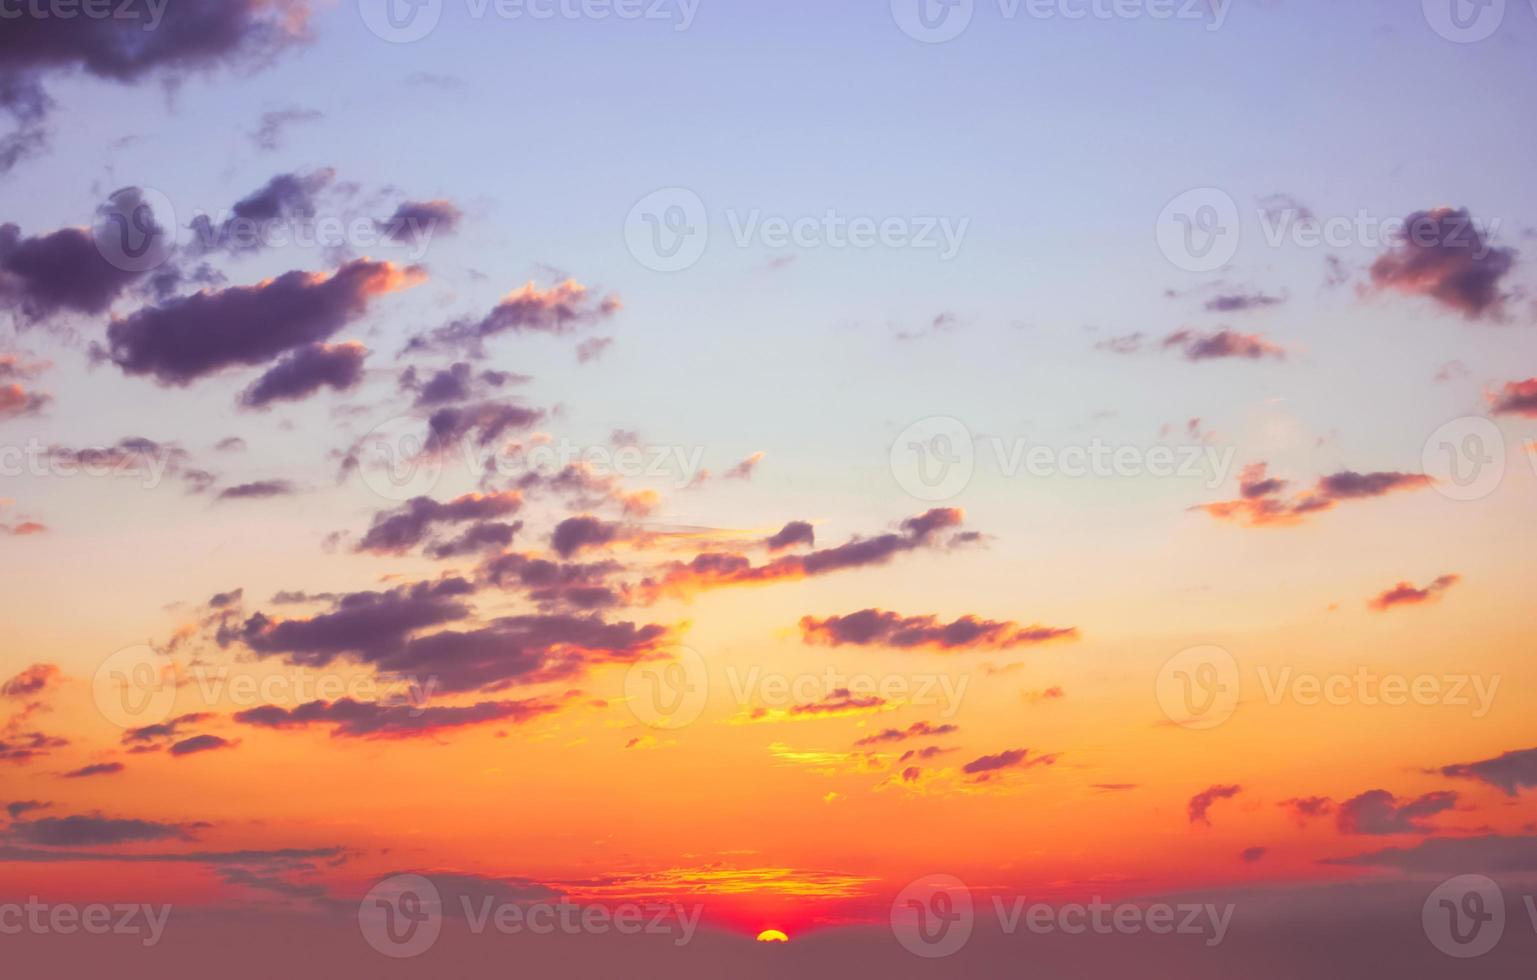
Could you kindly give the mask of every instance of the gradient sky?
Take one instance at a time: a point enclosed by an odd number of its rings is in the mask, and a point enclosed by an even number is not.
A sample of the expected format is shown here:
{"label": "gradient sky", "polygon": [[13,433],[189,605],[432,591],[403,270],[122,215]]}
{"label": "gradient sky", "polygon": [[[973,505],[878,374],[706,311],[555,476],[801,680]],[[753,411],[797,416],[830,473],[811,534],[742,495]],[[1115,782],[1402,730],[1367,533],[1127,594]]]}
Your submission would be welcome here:
{"label": "gradient sky", "polygon": [[[49,96],[41,144],[0,176],[0,322],[10,322],[0,353],[0,446],[98,450],[137,437],[183,452],[164,479],[0,475],[4,562],[0,803],[37,801],[0,831],[0,896],[154,901],[237,910],[312,901],[320,915],[401,870],[533,881],[588,901],[690,896],[721,929],[816,932],[885,921],[893,894],[928,873],[956,875],[981,894],[1133,898],[1198,889],[1424,879],[1537,865],[1530,601],[1537,401],[1530,253],[1537,213],[1530,173],[1537,10],[1513,1],[1492,38],[1465,45],[1437,35],[1416,3],[1239,0],[1221,22],[1010,18],[983,2],[960,38],[930,45],[904,35],[885,1],[701,4],[694,21],[480,20],[452,1],[430,37],[391,45],[366,29],[356,3],[229,3],[243,34],[212,54],[108,77],[69,45],[0,41],[0,77]],[[401,381],[455,364],[528,376],[462,401],[541,410],[492,442],[616,449],[616,433],[698,460],[710,473],[631,474],[582,494],[469,471],[457,446],[414,462],[442,476],[417,488],[437,502],[522,491],[513,543],[436,560],[423,552],[475,523],[443,520],[400,548],[369,548],[369,526],[413,505],[380,495],[378,473],[341,464],[378,426],[419,439],[431,414]],[[197,676],[394,683],[432,677],[428,659],[394,673],[376,662],[412,637],[516,615],[655,625],[657,636],[613,649],[503,642],[481,686],[434,693],[433,708],[528,699],[540,712],[524,721],[420,725],[407,736],[256,724],[263,701],[207,695]],[[294,270],[325,279],[362,261],[390,263],[395,281],[306,339],[181,377],[135,371],[136,355],[169,365],[194,292],[208,302],[190,329],[274,335],[296,306],[271,306],[244,320],[220,298],[278,288]],[[314,180],[314,217],[383,220],[408,202],[447,202],[429,240],[194,254],[192,217],[221,214],[283,175]],[[474,591],[462,615],[316,662],[264,642],[277,620],[323,620],[344,598],[459,577]],[[47,253],[122,188],[138,188],[178,244],[165,265],[186,277],[157,295],[147,276],[120,283],[102,304],[35,304],[115,273],[98,254]],[[732,220],[827,213],[968,223],[959,250],[738,245]],[[1200,447],[1222,466],[1176,477],[1008,474],[992,447],[1096,445]],[[199,715],[139,753],[92,680],[116,650],[156,650],[180,680],[169,716]],[[1358,673],[1491,688],[1490,705],[1303,704],[1267,696],[1262,676]],[[487,580],[498,554],[556,559],[557,525],[585,515],[612,537],[562,558],[613,563],[601,609]],[[655,272],[626,245],[626,216],[662,188],[687,188],[708,209],[709,247],[683,272]],[[1311,248],[1265,241],[1264,211],[1321,219],[1476,221],[1475,248],[1362,241]],[[1158,245],[1164,206],[1194,188],[1235,202],[1243,233],[1230,262],[1194,273]],[[952,684],[954,706],[902,698],[801,717],[742,684],[768,675],[796,679],[822,702],[827,668],[894,684]],[[1167,712],[1171,657],[1207,645],[1232,654],[1243,691],[1232,717],[1198,731]],[[700,554],[794,563],[856,540],[891,544],[883,555],[744,587],[646,589]],[[920,500],[901,461],[910,424],[953,418],[971,435],[976,475],[956,494]],[[369,349],[363,371],[256,410],[237,399],[282,357],[352,341]],[[907,646],[890,635],[829,646],[811,623],[866,610],[989,624],[982,637]],[[689,724],[649,725],[635,686],[672,662],[702,668],[709,701]],[[121,854],[339,849],[242,885],[210,861],[127,863]],[[518,323],[475,349],[413,339],[484,316],[530,282]],[[1503,477],[1462,494],[1428,458],[1471,435]],[[49,838],[35,824],[75,816],[154,823],[163,839]],[[762,542],[793,520],[814,525],[815,542],[772,553]],[[859,740],[923,723],[955,730],[862,747]],[[1401,855],[1442,845],[1464,855],[1427,871]],[[1035,626],[1073,631],[1050,642],[986,642]],[[281,14],[289,26],[268,53],[246,42]],[[293,111],[269,147],[254,139],[265,114]],[[220,496],[260,480],[284,483],[260,500]],[[582,284],[570,322],[556,316],[565,280]],[[142,350],[108,343],[133,322],[148,330]],[[169,751],[197,735],[223,740],[211,751]],[[0,134],[29,124],[0,100]],[[1288,801],[1328,798],[1305,820]]]}

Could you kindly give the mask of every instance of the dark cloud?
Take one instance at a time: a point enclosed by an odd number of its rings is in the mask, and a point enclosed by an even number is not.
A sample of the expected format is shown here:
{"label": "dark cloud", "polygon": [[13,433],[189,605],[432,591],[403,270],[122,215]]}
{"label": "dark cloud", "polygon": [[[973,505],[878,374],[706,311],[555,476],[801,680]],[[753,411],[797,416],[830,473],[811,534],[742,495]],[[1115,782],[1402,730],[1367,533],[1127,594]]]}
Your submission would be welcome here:
{"label": "dark cloud", "polygon": [[[1172,332],[1157,342],[1158,349],[1179,351],[1184,358],[1193,362],[1233,358],[1255,360],[1266,358],[1281,360],[1287,358],[1287,350],[1257,334],[1247,334],[1224,328],[1211,332],[1202,332],[1187,328]],[[1143,333],[1135,333],[1099,342],[1095,345],[1096,349],[1124,355],[1138,354],[1147,348],[1149,339]]]}
{"label": "dark cloud", "polygon": [[858,747],[895,743],[915,738],[939,737],[956,733],[960,730],[957,725],[949,724],[936,725],[921,721],[911,724],[905,729],[886,729],[878,733],[863,738],[854,743]]}
{"label": "dark cloud", "polygon": [[1265,358],[1284,359],[1287,355],[1285,349],[1255,334],[1245,334],[1225,328],[1214,332],[1204,333],[1187,329],[1175,331],[1161,341],[1164,348],[1177,348],[1187,360],[1196,362],[1223,358],[1260,359]]}
{"label": "dark cloud", "polygon": [[221,749],[234,747],[236,743],[218,736],[206,734],[191,737],[174,743],[169,748],[169,754],[173,756],[183,756]]}
{"label": "dark cloud", "polygon": [[429,544],[424,553],[435,561],[505,549],[510,545],[523,526],[522,522],[488,522],[473,523],[456,537]]}
{"label": "dark cloud", "polygon": [[491,446],[509,432],[526,429],[538,423],[545,415],[541,411],[507,403],[487,402],[465,406],[445,407],[429,416],[425,450],[434,454],[450,451],[468,438],[481,447]]}
{"label": "dark cloud", "polygon": [[1257,863],[1269,854],[1269,849],[1264,847],[1251,847],[1242,851],[1239,856],[1240,861],[1247,863]]}
{"label": "dark cloud", "polygon": [[834,616],[819,620],[810,616],[803,617],[799,624],[804,642],[831,646],[852,645],[868,646],[875,645],[907,649],[924,647],[941,650],[1006,649],[1077,637],[1077,628],[1054,628],[1037,625],[1022,627],[1017,623],[986,620],[967,615],[945,624],[933,615],[903,617],[897,613],[871,608],[844,616]]}
{"label": "dark cloud", "polygon": [[1340,502],[1381,497],[1395,492],[1421,489],[1431,485],[1431,478],[1422,474],[1391,472],[1360,473],[1344,471],[1321,478],[1313,487],[1287,498],[1283,495],[1290,485],[1289,481],[1269,477],[1265,463],[1255,463],[1245,467],[1240,476],[1240,499],[1201,505],[1195,508],[1221,520],[1229,520],[1251,527],[1292,526],[1300,523],[1311,515],[1331,510]]}
{"label": "dark cloud", "polygon": [[1425,296],[1471,320],[1502,314],[1507,294],[1501,290],[1501,281],[1514,266],[1516,254],[1512,249],[1495,247],[1490,239],[1479,229],[1466,209],[1441,208],[1413,213],[1407,219],[1402,243],[1376,260],[1371,268],[1371,277],[1376,287]]}
{"label": "dark cloud", "polygon": [[794,521],[788,523],[779,531],[764,541],[765,546],[771,551],[779,551],[798,545],[805,545],[813,548],[815,544],[815,532],[812,524],[802,521]]}
{"label": "dark cloud", "polygon": [[140,278],[140,273],[124,270],[106,260],[89,230],[68,228],[37,237],[23,238],[16,224],[0,224],[0,307],[29,322],[43,320],[65,311],[93,315],[105,313],[112,304]]}
{"label": "dark cloud", "polygon": [[7,804],[6,811],[12,820],[23,818],[26,813],[48,808],[53,804],[42,801],[30,800],[28,801],[17,801]]}
{"label": "dark cloud", "polygon": [[48,663],[37,663],[26,668],[0,686],[0,696],[16,699],[36,697],[51,687],[57,686],[63,676],[61,669],[56,665]]}
{"label": "dark cloud", "polygon": [[119,740],[133,751],[156,750],[185,735],[187,727],[196,725],[213,717],[209,712],[184,714],[164,722],[127,729]]}
{"label": "dark cloud", "polygon": [[134,819],[118,819],[95,816],[69,816],[60,818],[47,817],[11,825],[10,835],[15,841],[46,847],[67,847],[113,845],[126,843],[171,840],[192,840],[194,831],[204,825],[165,823]]}
{"label": "dark cloud", "polygon": [[414,270],[401,269],[389,263],[358,259],[328,275],[295,271],[257,285],[202,292],[145,308],[108,326],[109,356],[127,375],[148,375],[164,385],[182,386],[230,367],[263,364],[290,350],[321,342],[365,314],[371,299],[416,284],[422,276]]}
{"label": "dark cloud", "polygon": [[1391,793],[1380,789],[1366,792],[1340,804],[1335,816],[1339,833],[1353,835],[1428,834],[1435,830],[1423,824],[1424,819],[1455,808],[1458,796],[1452,792],[1430,793],[1413,800],[1400,800]]}
{"label": "dark cloud", "polygon": [[1224,313],[1243,312],[1275,306],[1285,302],[1284,298],[1272,296],[1262,293],[1225,293],[1210,299],[1205,305],[1206,311]]}
{"label": "dark cloud", "polygon": [[268,499],[297,493],[297,487],[290,481],[279,479],[272,479],[245,483],[226,488],[217,495],[219,500],[235,500]]}
{"label": "dark cloud", "polygon": [[55,749],[67,747],[70,743],[65,738],[47,735],[41,731],[11,733],[0,739],[0,761],[23,765],[45,756]]}
{"label": "dark cloud", "polygon": [[1235,797],[1242,792],[1242,787],[1234,785],[1214,785],[1191,798],[1188,804],[1187,811],[1189,821],[1193,824],[1198,823],[1210,826],[1209,810],[1217,802]]}
{"label": "dark cloud", "polygon": [[1417,587],[1408,582],[1400,582],[1392,588],[1385,591],[1368,602],[1369,608],[1378,611],[1386,611],[1396,606],[1422,604],[1436,600],[1448,589],[1460,581],[1460,575],[1442,575],[1424,588]]}
{"label": "dark cloud", "polygon": [[246,408],[263,408],[274,402],[301,400],[326,387],[343,392],[354,387],[363,379],[363,364],[370,351],[360,343],[349,342],[335,345],[313,344],[292,351],[266,372],[240,396],[240,403]]}
{"label": "dark cloud", "polygon": [[523,684],[578,676],[589,661],[630,663],[653,654],[672,634],[661,625],[638,625],[632,622],[608,622],[596,615],[539,614],[505,617],[473,630],[439,632],[414,637],[393,647],[379,646],[362,654],[377,670],[393,676],[430,680],[441,692],[456,693],[479,690],[496,691],[517,682]]}
{"label": "dark cloud", "polygon": [[583,610],[603,609],[623,604],[626,594],[622,585],[616,589],[607,584],[607,579],[623,570],[621,565],[611,560],[591,563],[563,563],[516,553],[506,553],[488,560],[480,570],[482,577],[497,588],[522,587],[531,600],[543,606],[566,606]]}
{"label": "dark cloud", "polygon": [[121,762],[111,762],[94,764],[63,773],[61,777],[71,779],[86,778],[94,776],[115,774],[123,772],[127,767]]}
{"label": "dark cloud", "polygon": [[387,651],[399,649],[406,637],[415,631],[468,617],[470,610],[463,600],[474,588],[462,578],[448,578],[433,582],[416,583],[384,592],[351,593],[337,598],[330,611],[302,619],[274,620],[259,611],[238,626],[221,626],[217,637],[221,645],[239,642],[261,655],[281,655],[295,665],[322,667],[345,655],[374,660]]}
{"label": "dark cloud", "polygon": [[593,509],[608,505],[617,505],[627,516],[638,517],[649,515],[661,504],[660,496],[652,490],[629,491],[618,476],[598,472],[587,463],[579,461],[566,466],[553,476],[546,477],[537,472],[524,475],[517,484],[520,489],[546,491],[563,496],[574,508]]}
{"label": "dark cloud", "polygon": [[428,408],[460,402],[485,395],[489,389],[499,389],[507,385],[527,382],[528,376],[495,370],[476,371],[470,363],[458,362],[445,369],[436,372],[424,381],[414,365],[407,368],[400,377],[400,388],[416,393],[416,407]]}
{"label": "dark cloud", "polygon": [[524,499],[517,491],[493,494],[468,494],[445,503],[424,496],[412,499],[398,508],[376,514],[369,529],[357,546],[357,551],[383,554],[403,554],[420,545],[436,525],[487,521],[512,515],[521,508]]}
{"label": "dark cloud", "polygon": [[243,597],[243,589],[236,589],[223,593],[218,593],[211,597],[206,605],[213,609],[221,609],[239,605]]}
{"label": "dark cloud", "polygon": [[1511,797],[1517,797],[1522,789],[1537,788],[1537,748],[1507,752],[1497,757],[1477,762],[1446,766],[1439,771],[1444,776],[1455,779],[1475,780],[1498,788]]}
{"label": "dark cloud", "polygon": [[1277,805],[1290,813],[1299,825],[1306,825],[1308,821],[1326,816],[1334,812],[1334,800],[1324,797],[1289,798]]}
{"label": "dark cloud", "polygon": [[566,280],[543,292],[532,282],[509,294],[483,318],[458,320],[414,339],[407,349],[462,349],[482,356],[484,342],[504,333],[535,333],[565,334],[610,319],[622,306],[615,297],[594,297],[587,287],[573,280]]}
{"label": "dark cloud", "polygon": [[278,174],[256,191],[236,202],[227,218],[217,226],[208,215],[197,215],[190,224],[195,240],[194,253],[222,251],[237,255],[261,250],[271,244],[268,232],[273,223],[292,222],[313,218],[318,208],[318,198],[335,180],[335,170],[323,169],[308,174],[292,173]]}
{"label": "dark cloud", "polygon": [[559,523],[552,533],[551,546],[560,557],[568,558],[585,549],[604,546],[625,537],[629,533],[626,525],[606,521],[590,516],[580,516],[567,519]]}
{"label": "dark cloud", "polygon": [[1410,873],[1461,875],[1475,872],[1492,873],[1524,873],[1537,872],[1537,836],[1516,836],[1486,835],[1478,837],[1428,839],[1412,848],[1391,848],[1347,857],[1324,860],[1323,864],[1348,866],[1389,868]]}
{"label": "dark cloud", "polygon": [[[900,523],[901,533],[890,533],[868,538],[855,537],[843,545],[799,555],[785,555],[758,567],[745,555],[727,552],[709,552],[697,555],[691,562],[673,562],[662,567],[659,574],[643,581],[639,587],[640,597],[649,602],[668,596],[682,598],[707,589],[801,579],[853,568],[884,564],[897,555],[937,545],[941,531],[958,527],[964,520],[964,512],[955,508],[937,508]],[[951,543],[966,536],[957,534]]]}
{"label": "dark cloud", "polygon": [[376,223],[380,231],[390,240],[404,244],[422,243],[439,234],[451,234],[457,231],[463,216],[462,211],[451,201],[438,199],[427,201],[408,201],[401,204],[390,218]]}
{"label": "dark cloud", "polygon": [[493,701],[464,706],[441,706],[419,707],[404,704],[386,705],[344,699],[336,702],[315,701],[290,709],[269,705],[237,713],[235,721],[251,726],[278,729],[293,729],[314,726],[329,727],[332,737],[389,739],[429,737],[454,729],[496,722],[522,724],[556,710],[556,706],[542,701]]}
{"label": "dark cloud", "polygon": [[1028,749],[1005,750],[998,754],[982,756],[962,766],[963,774],[985,778],[991,773],[1014,768],[1030,768],[1054,765],[1057,757],[1053,755],[1031,755]]}
{"label": "dark cloud", "polygon": [[42,88],[46,76],[79,71],[109,83],[132,84],[153,77],[172,85],[215,68],[259,64],[303,36],[309,11],[308,0],[177,0],[159,6],[160,21],[154,21],[156,4],[121,5],[130,16],[94,17],[9,17],[0,39],[0,111],[7,111],[17,122],[17,132],[0,138],[0,173],[47,145],[45,123],[52,101]]}
{"label": "dark cloud", "polygon": [[1491,399],[1493,413],[1499,415],[1517,415],[1527,418],[1537,419],[1537,377],[1526,380],[1506,383],[1500,392]]}

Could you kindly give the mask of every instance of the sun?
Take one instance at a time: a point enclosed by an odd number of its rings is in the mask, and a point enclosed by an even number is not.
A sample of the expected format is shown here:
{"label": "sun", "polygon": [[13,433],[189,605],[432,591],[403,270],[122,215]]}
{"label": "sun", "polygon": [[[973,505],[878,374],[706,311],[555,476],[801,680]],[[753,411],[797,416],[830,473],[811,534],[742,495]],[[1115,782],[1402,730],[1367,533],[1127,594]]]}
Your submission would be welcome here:
{"label": "sun", "polygon": [[775,943],[785,943],[789,941],[787,934],[782,931],[775,929],[766,929],[758,934],[756,938],[758,942]]}

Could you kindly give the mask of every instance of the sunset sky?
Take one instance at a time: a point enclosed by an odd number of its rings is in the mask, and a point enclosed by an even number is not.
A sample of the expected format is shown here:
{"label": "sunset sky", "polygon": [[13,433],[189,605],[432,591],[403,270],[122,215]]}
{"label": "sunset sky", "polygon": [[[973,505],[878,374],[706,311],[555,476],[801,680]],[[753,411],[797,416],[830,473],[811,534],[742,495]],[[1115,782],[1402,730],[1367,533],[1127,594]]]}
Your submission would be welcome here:
{"label": "sunset sky", "polygon": [[577,3],[428,3],[404,36],[373,0],[130,0],[124,17],[68,19],[43,1],[0,20],[0,540],[0,901],[169,903],[166,944],[246,915],[340,924],[367,965],[355,911],[383,878],[420,874],[474,893],[700,907],[713,944],[776,929],[834,952],[874,929],[892,956],[899,894],[928,875],[963,881],[975,901],[1144,902],[1187,894],[1235,895],[1234,943],[1326,894],[1405,895],[1393,945],[1458,968],[1420,928],[1420,904],[1447,878],[1488,874],[1503,885],[1518,943],[1533,940],[1520,896],[1537,894],[1537,667],[1532,654],[1532,534],[1537,528],[1537,187],[1531,179],[1537,4],[1511,1],[1494,27],[1459,28],[1436,3],[1285,1],[1077,4],[850,2],[645,0],[606,18]]}

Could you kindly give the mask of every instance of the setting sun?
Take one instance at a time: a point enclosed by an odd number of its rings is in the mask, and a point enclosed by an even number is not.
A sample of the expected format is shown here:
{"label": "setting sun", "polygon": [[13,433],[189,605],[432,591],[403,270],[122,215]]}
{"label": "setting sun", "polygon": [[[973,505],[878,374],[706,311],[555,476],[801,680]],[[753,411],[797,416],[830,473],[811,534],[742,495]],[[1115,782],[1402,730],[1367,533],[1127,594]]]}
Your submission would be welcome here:
{"label": "setting sun", "polygon": [[766,929],[758,934],[757,941],[764,943],[785,943],[789,941],[789,937],[782,931],[775,929]]}

